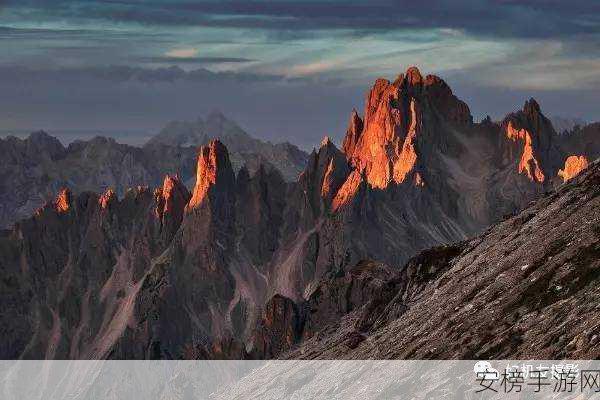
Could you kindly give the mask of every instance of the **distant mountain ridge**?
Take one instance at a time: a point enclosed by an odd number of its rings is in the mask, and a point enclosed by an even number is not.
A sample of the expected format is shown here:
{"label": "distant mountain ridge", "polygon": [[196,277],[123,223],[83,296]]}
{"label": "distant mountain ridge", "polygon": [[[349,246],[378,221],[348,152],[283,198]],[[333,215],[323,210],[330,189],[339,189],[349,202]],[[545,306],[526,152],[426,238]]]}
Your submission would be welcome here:
{"label": "distant mountain ridge", "polygon": [[65,147],[55,138],[42,131],[32,133],[27,139],[9,137],[0,141],[0,226],[9,227],[16,221],[32,213],[55,195],[60,188],[69,187],[76,193],[87,191],[103,192],[111,187],[121,197],[128,188],[147,185],[156,186],[161,182],[166,173],[180,173],[184,178],[192,176],[195,161],[195,150],[163,146],[144,149],[118,143],[109,138],[97,137],[87,141],[76,141]]}
{"label": "distant mountain ridge", "polygon": [[[89,140],[78,140],[64,147],[59,140],[42,131],[32,133],[28,138],[22,139],[10,136],[0,141],[0,228],[8,228],[15,222],[30,215],[47,201],[53,199],[61,187],[69,187],[75,193],[86,191],[103,192],[111,188],[121,198],[127,189],[142,186],[156,187],[162,183],[165,174],[177,174],[189,188],[193,188],[197,148],[201,143],[194,144],[191,138],[184,143],[181,137],[173,133],[179,125],[197,127],[188,123],[171,123],[142,148],[118,143],[114,139],[98,136]],[[271,144],[251,137],[235,124],[219,113],[212,113],[207,120],[206,128],[229,143],[236,149],[231,154],[233,168],[237,171],[245,165],[252,174],[263,164],[270,164],[279,169],[286,180],[296,180],[309,155],[289,143]],[[194,136],[198,141],[208,140]]]}
{"label": "distant mountain ridge", "polygon": [[[0,304],[7,306],[0,316],[1,358],[273,358],[290,351],[313,338],[325,337],[323,330],[373,297],[379,299],[357,323],[344,345],[355,349],[363,340],[362,331],[369,328],[398,288],[388,284],[388,278],[417,271],[417,284],[463,250],[458,246],[447,246],[479,234],[492,224],[523,209],[531,202],[585,175],[600,153],[596,125],[589,125],[577,135],[559,136],[535,99],[528,99],[521,110],[508,114],[501,122],[473,122],[468,106],[436,75],[423,76],[414,66],[391,81],[379,78],[366,95],[363,117],[353,110],[341,151],[326,137],[310,155],[306,166],[296,181],[288,182],[274,165],[261,163],[252,174],[246,166],[236,171],[229,148],[216,138],[199,148],[195,162],[195,184],[190,193],[179,176],[169,174],[156,189],[134,187],[119,198],[112,189],[102,193],[61,191],[56,198],[0,236]],[[442,246],[429,252],[433,268],[421,271],[418,260],[408,270],[405,263],[424,249]],[[182,151],[190,148],[149,143],[148,147]],[[391,319],[406,308],[400,300],[389,313]],[[526,230],[517,242],[506,242],[516,247],[528,239]],[[450,294],[461,289],[459,283],[448,290]]]}

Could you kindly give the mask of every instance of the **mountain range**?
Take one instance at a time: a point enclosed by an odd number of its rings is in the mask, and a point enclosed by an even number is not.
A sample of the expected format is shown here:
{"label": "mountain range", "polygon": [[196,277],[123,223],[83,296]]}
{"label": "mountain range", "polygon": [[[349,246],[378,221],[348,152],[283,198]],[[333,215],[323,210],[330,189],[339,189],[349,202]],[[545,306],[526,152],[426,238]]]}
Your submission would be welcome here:
{"label": "mountain range", "polygon": [[[76,141],[65,147],[55,138],[42,131],[35,132],[25,139],[10,136],[0,141],[0,228],[9,228],[15,222],[30,215],[47,201],[52,199],[61,187],[69,187],[75,194],[87,191],[103,192],[109,188],[122,197],[127,189],[142,186],[154,187],[161,184],[165,174],[178,174],[189,188],[193,188],[197,146],[208,143],[212,138],[218,137],[232,148],[231,159],[236,172],[245,164],[252,172],[262,163],[275,165],[287,180],[295,180],[305,165],[308,155],[290,143],[273,144],[253,138],[221,113],[213,112],[203,122],[200,118],[196,123],[171,122],[144,146],[140,148],[115,142],[112,138],[96,137],[87,141]],[[181,135],[188,135],[185,142],[181,140]]]}
{"label": "mountain range", "polygon": [[[543,322],[565,295],[574,303],[587,294],[597,268],[597,164],[591,164],[600,154],[599,125],[594,123],[560,136],[534,99],[496,123],[489,118],[474,123],[468,105],[459,99],[442,79],[412,67],[392,81],[379,78],[366,96],[364,113],[352,112],[341,150],[327,138],[311,153],[296,181],[286,180],[275,162],[241,166],[237,172],[225,139],[211,139],[205,134],[213,122],[179,123],[156,136],[145,148],[159,148],[149,163],[175,163],[166,149],[180,155],[184,145],[205,143],[197,151],[195,184],[189,192],[183,178],[169,173],[155,190],[139,185],[119,195],[113,188],[101,193],[67,189],[0,237],[0,302],[6,311],[0,316],[1,356],[7,358],[241,358],[306,357],[459,358],[526,355],[538,355],[528,344],[540,342],[550,328],[528,331],[524,316]],[[497,317],[471,315],[487,305],[499,311]],[[573,355],[591,353],[575,339]],[[539,355],[556,355],[555,349],[545,343]],[[514,333],[505,325],[490,326],[498,319],[514,326]],[[238,133],[229,124],[218,125],[226,132]],[[293,151],[277,160],[296,159]],[[513,289],[518,295],[514,301],[508,297]],[[526,296],[533,296],[532,304],[524,304]],[[232,148],[243,141],[233,139]]]}

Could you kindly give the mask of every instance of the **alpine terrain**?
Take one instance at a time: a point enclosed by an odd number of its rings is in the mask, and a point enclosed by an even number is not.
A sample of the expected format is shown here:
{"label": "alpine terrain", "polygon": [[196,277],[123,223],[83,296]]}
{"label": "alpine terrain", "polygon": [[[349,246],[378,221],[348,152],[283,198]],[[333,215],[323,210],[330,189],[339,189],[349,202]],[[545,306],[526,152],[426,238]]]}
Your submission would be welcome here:
{"label": "alpine terrain", "polygon": [[[281,165],[296,165],[302,155],[286,145],[247,145],[258,157],[236,169],[243,135],[219,117],[169,126],[139,152],[161,147],[148,165],[179,165],[186,144],[201,144],[194,158],[195,182],[189,191],[184,177],[169,173],[156,189],[136,185],[120,194],[114,187],[98,193],[65,185],[52,200],[2,234],[0,241],[1,358],[363,358],[594,357],[595,321],[566,314],[577,306],[578,313],[593,309],[598,260],[598,165],[593,162],[600,154],[597,123],[559,135],[534,98],[500,121],[474,122],[467,104],[460,100],[443,80],[412,67],[392,81],[379,78],[367,94],[363,113],[352,111],[341,149],[327,138],[310,155],[297,179],[290,181]],[[61,154],[61,146],[44,137],[53,147],[49,154]],[[207,137],[209,131],[223,132],[220,138]]]}

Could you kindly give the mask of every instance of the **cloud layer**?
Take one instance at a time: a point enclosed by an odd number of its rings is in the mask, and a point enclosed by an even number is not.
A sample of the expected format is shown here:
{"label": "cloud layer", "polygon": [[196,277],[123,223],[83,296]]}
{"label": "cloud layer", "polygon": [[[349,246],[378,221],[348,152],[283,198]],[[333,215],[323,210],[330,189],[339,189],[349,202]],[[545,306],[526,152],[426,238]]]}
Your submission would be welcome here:
{"label": "cloud layer", "polygon": [[[90,118],[98,127],[158,129],[163,121],[177,117],[192,118],[215,107],[246,121],[249,129],[272,140],[285,139],[307,146],[325,134],[336,137],[342,134],[350,107],[362,108],[362,96],[376,76],[392,78],[411,64],[446,78],[458,95],[467,99],[477,118],[488,113],[497,117],[520,106],[523,100],[535,94],[547,112],[593,120],[600,118],[593,106],[600,98],[600,3],[580,0],[438,0],[406,1],[380,0],[270,1],[102,0],[56,1],[6,0],[0,3],[0,81],[4,87],[0,97],[0,129],[45,127],[70,128],[88,126]],[[83,105],[96,111],[87,113]]]}

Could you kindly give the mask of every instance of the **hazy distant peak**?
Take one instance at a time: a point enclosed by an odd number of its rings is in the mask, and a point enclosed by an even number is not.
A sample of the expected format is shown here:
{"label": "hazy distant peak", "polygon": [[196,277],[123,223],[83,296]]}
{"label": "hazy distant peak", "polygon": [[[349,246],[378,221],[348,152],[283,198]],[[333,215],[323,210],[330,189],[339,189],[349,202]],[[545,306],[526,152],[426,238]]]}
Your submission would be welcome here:
{"label": "hazy distant peak", "polygon": [[147,142],[146,147],[159,144],[182,147],[196,147],[208,144],[212,139],[219,139],[229,150],[233,162],[238,169],[241,163],[254,155],[259,155],[280,170],[287,180],[295,180],[300,172],[304,168],[308,155],[293,145],[289,144],[285,145],[275,144],[255,138],[246,132],[234,121],[228,118],[219,110],[215,109],[204,118],[199,118],[195,121],[171,121],[156,135]]}
{"label": "hazy distant peak", "polygon": [[222,120],[220,121],[228,120],[221,110],[217,109],[213,109],[206,117],[206,120]]}
{"label": "hazy distant peak", "polygon": [[580,127],[587,125],[586,121],[580,118],[575,117],[555,116],[557,115],[549,117],[557,133],[562,134],[568,132],[573,131],[575,127],[579,126]]}

